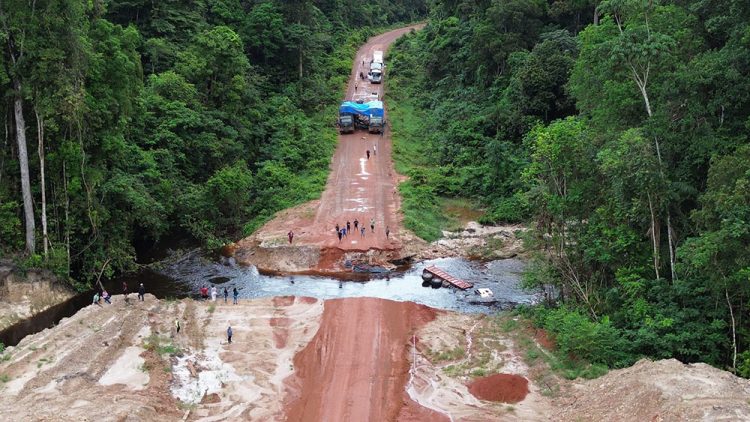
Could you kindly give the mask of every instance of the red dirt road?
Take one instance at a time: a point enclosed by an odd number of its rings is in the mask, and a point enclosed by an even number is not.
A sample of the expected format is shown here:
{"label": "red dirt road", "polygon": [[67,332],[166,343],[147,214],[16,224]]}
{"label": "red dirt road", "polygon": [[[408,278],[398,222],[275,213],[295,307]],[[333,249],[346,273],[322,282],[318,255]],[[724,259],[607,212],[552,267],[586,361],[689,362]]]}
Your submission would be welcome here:
{"label": "red dirt road", "polygon": [[287,381],[286,421],[385,421],[418,419],[423,420],[442,420],[444,416],[423,408],[409,399],[403,387],[408,379],[410,340],[415,330],[435,318],[435,311],[428,307],[408,302],[397,302],[372,298],[350,298],[326,301],[320,327],[312,341],[294,357],[295,374]]}
{"label": "red dirt road", "polygon": [[[341,270],[342,256],[348,252],[387,251],[390,258],[397,256],[401,246],[400,235],[401,227],[400,204],[396,175],[391,158],[391,142],[389,130],[384,134],[370,134],[364,130],[357,130],[353,134],[339,135],[339,142],[332,161],[332,167],[325,190],[320,199],[280,213],[250,237],[238,242],[235,248],[235,256],[240,263],[256,265],[260,270],[284,272],[336,272]],[[366,76],[373,53],[377,50],[384,51],[395,40],[419,25],[392,31],[373,37],[359,50],[355,59],[345,99],[351,100],[370,95],[383,99],[383,85],[370,83],[359,78],[360,71]],[[351,222],[352,234],[339,241],[335,231],[336,223],[345,228],[347,220]],[[366,227],[365,235],[355,232],[353,224],[355,218]],[[296,234],[291,245],[286,241],[286,235],[290,229]],[[390,238],[386,238],[386,227],[390,228]],[[365,156],[368,149],[371,153],[370,160]],[[386,69],[384,79],[388,78],[386,56]],[[374,231],[369,227],[374,219]]]}

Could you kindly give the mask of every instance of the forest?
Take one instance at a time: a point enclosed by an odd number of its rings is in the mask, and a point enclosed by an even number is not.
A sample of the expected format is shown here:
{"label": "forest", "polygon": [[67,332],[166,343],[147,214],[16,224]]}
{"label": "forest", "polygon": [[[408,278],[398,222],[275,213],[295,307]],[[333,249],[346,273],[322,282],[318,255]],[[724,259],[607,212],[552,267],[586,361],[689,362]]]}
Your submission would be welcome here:
{"label": "forest", "polygon": [[553,333],[561,353],[593,363],[593,371],[630,365],[641,357],[676,358],[684,362],[705,362],[750,377],[750,178],[750,4],[742,0],[684,0],[666,1],[614,0],[457,0],[431,3],[427,28],[398,41],[390,55],[390,103],[396,161],[411,179],[401,186],[406,225],[428,240],[439,236],[442,198],[464,198],[486,208],[485,223],[526,223],[530,228],[525,237],[535,253],[524,279],[528,287],[552,285],[560,306],[542,306],[526,310],[536,323]]}
{"label": "forest", "polygon": [[333,114],[346,84],[356,48],[369,36],[395,23],[414,21],[426,15],[427,5],[420,0],[376,0],[351,8],[343,0],[289,1],[200,0],[182,1],[110,0],[87,2],[67,0],[5,1],[0,4],[0,38],[2,45],[0,80],[4,133],[0,157],[0,255],[19,257],[21,267],[46,267],[83,290],[104,270],[104,276],[134,268],[139,249],[145,248],[165,237],[189,238],[212,248],[251,232],[279,210],[319,196],[323,188],[336,139]]}

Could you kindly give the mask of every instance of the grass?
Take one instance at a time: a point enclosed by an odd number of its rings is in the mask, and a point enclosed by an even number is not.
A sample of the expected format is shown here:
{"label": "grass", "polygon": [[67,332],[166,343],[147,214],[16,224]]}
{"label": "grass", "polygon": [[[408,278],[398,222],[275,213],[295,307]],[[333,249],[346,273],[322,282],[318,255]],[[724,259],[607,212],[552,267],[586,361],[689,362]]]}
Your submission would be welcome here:
{"label": "grass", "polygon": [[11,378],[9,375],[5,374],[0,374],[0,382],[5,383],[9,382]]}
{"label": "grass", "polygon": [[443,351],[436,351],[428,350],[426,353],[430,361],[437,363],[438,362],[442,362],[456,360],[463,358],[465,355],[465,349],[459,346],[451,350]]}
{"label": "grass", "polygon": [[168,339],[168,338],[154,334],[152,334],[144,340],[144,348],[148,350],[156,352],[160,356],[166,355],[173,356],[178,356],[182,354],[182,350]]}
{"label": "grass", "polygon": [[186,402],[182,401],[178,401],[177,406],[179,409],[183,411],[188,410],[192,411],[196,409],[198,404],[194,403]]}
{"label": "grass", "polygon": [[216,305],[215,304],[211,304],[211,306],[210,304],[207,310],[209,313],[213,313],[215,311],[216,307]]}

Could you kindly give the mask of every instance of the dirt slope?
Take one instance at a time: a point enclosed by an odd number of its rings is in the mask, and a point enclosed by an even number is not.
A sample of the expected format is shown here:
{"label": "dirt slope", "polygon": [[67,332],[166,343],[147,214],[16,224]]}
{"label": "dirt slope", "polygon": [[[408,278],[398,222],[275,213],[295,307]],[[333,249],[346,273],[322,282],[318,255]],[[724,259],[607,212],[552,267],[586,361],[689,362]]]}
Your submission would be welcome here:
{"label": "dirt slope", "polygon": [[750,421],[750,380],[744,379],[702,363],[686,365],[674,359],[655,361],[643,359],[630,368],[613,371],[600,378],[576,385],[571,395],[561,400],[559,404],[559,420],[564,421],[716,421]]}
{"label": "dirt slope", "polygon": [[[391,142],[389,130],[383,136],[359,130],[352,134],[340,135],[326,187],[321,199],[282,212],[251,236],[238,242],[233,249],[238,262],[252,264],[265,271],[330,273],[340,271],[344,255],[377,262],[397,257],[402,246],[400,199],[396,189],[397,181],[391,158]],[[407,27],[385,33],[371,39],[357,52],[346,96],[346,100],[352,100],[369,93],[382,99],[383,85],[369,83],[358,78],[361,71],[366,75],[374,50],[385,51],[394,40],[416,27]],[[356,219],[366,225],[366,234],[353,233],[339,242],[335,232],[336,223],[344,227],[347,221],[352,222]],[[290,229],[295,232],[294,242],[290,246],[286,236]],[[385,227],[390,227],[390,237],[386,238]],[[372,152],[369,161],[365,155],[368,149]],[[375,231],[370,228],[371,220],[375,221]]]}

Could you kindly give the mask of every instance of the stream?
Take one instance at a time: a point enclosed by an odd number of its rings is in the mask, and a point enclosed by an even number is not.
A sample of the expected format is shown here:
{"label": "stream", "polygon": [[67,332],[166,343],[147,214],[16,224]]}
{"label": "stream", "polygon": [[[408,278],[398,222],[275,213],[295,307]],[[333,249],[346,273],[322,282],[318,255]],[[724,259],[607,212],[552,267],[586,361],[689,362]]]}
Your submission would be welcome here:
{"label": "stream", "polygon": [[[509,309],[519,304],[532,304],[542,299],[539,292],[526,291],[519,286],[524,266],[523,260],[511,259],[486,262],[472,261],[460,258],[443,258],[416,263],[407,269],[386,274],[356,275],[358,279],[345,281],[328,277],[297,275],[289,276],[267,275],[260,274],[255,267],[245,267],[237,265],[233,258],[205,256],[196,249],[175,260],[170,259],[135,273],[105,281],[104,286],[113,295],[121,294],[123,281],[127,283],[130,292],[137,292],[139,282],[143,284],[147,292],[161,299],[190,297],[199,298],[198,288],[204,286],[216,285],[221,297],[225,286],[231,292],[234,287],[238,288],[240,299],[245,299],[278,296],[308,296],[320,299],[329,299],[355,297],[371,297],[401,301],[410,301],[439,309],[470,313],[487,313],[502,309]],[[84,293],[14,325],[0,332],[0,341],[7,346],[15,345],[24,337],[55,325],[63,318],[69,317],[91,302],[93,292]],[[475,288],[464,291],[449,288],[439,288],[423,287],[421,275],[424,268],[431,265],[436,265],[452,275],[473,283]],[[490,288],[498,301],[492,304],[477,303],[479,296],[473,292],[478,288]]]}

